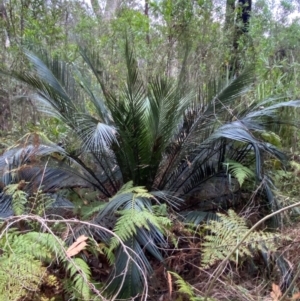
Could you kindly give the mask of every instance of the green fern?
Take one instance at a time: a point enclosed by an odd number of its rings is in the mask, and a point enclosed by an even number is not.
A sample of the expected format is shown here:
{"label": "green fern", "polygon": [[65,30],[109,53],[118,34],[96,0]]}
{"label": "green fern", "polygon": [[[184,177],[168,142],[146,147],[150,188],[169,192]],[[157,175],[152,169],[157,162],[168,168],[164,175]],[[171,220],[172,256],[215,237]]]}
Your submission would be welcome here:
{"label": "green fern", "polygon": [[[191,285],[187,282],[175,272],[167,272],[174,276],[177,280],[175,282],[178,287],[177,293],[178,292],[187,296],[190,301],[203,301],[205,298],[204,297],[196,296],[192,285]],[[215,301],[215,299],[209,298],[206,299],[208,301]]]}
{"label": "green fern", "polygon": [[[155,227],[164,234],[164,228],[171,225],[171,221],[166,217],[162,216],[158,216],[154,214],[145,208],[142,210],[138,210],[134,208],[123,210],[118,212],[121,216],[116,223],[114,228],[114,232],[122,241],[126,241],[137,233],[137,228],[144,228],[150,231],[150,224]],[[110,246],[111,249],[115,249],[119,244],[119,240],[114,237],[111,241]]]}
{"label": "green fern", "polygon": [[[205,236],[205,242],[203,243],[202,258],[202,266],[206,268],[214,264],[218,261],[223,260],[235,246],[244,236],[249,230],[244,219],[238,216],[233,210],[229,210],[227,215],[219,213],[220,221],[212,221],[204,227],[208,230],[210,234]],[[266,250],[271,251],[276,251],[276,246],[275,239],[279,237],[279,234],[257,231],[259,232],[252,232],[236,252],[230,259],[238,264],[239,259],[252,255],[252,253],[259,250],[264,251]]]}
{"label": "green fern", "polygon": [[19,189],[19,183],[17,184],[11,184],[5,187],[5,193],[8,195],[12,196],[12,208],[15,215],[21,215],[25,213],[25,207],[27,203],[27,193]]}
{"label": "green fern", "polygon": [[17,184],[11,184],[5,187],[5,194],[12,196],[12,208],[15,215],[21,215],[28,212],[38,215],[44,215],[46,208],[50,206],[53,200],[50,196],[46,194],[41,190],[39,190],[32,195],[32,196],[28,198],[28,194],[20,188],[26,182],[22,181]]}
{"label": "green fern", "polygon": [[91,273],[90,269],[86,262],[84,261],[80,258],[74,258],[72,262],[65,261],[66,269],[69,273],[70,279],[72,280],[65,283],[65,289],[75,298],[82,298],[85,300],[90,300],[90,289],[89,285]]}
{"label": "green fern", "polygon": [[[119,191],[110,201],[112,201],[116,198],[119,198],[121,194],[130,194],[131,200],[127,205],[124,210],[120,210],[117,212],[120,216],[117,221],[114,227],[114,232],[122,241],[126,241],[132,237],[137,234],[137,228],[143,228],[150,231],[150,225],[155,228],[163,234],[166,227],[171,225],[171,221],[161,213],[166,213],[166,208],[156,205],[152,207],[150,206],[146,206],[144,200],[148,200],[154,197],[150,194],[146,188],[141,186],[133,186],[133,182],[131,181],[124,185]],[[109,258],[113,259],[111,252],[119,245],[119,241],[115,236],[111,239],[109,251],[106,251]]]}
{"label": "green fern", "polygon": [[123,193],[131,192],[133,187],[134,187],[133,182],[134,181],[130,181],[126,183],[120,188],[116,195],[119,195]]}
{"label": "green fern", "polygon": [[[0,300],[16,300],[20,297],[27,296],[29,292],[39,291],[39,287],[43,280],[43,276],[46,271],[45,264],[49,265],[54,259],[63,266],[68,275],[68,280],[62,280],[65,284],[65,288],[69,291],[71,296],[78,299],[89,300],[90,296],[90,289],[89,284],[91,272],[88,265],[81,258],[76,258],[68,259],[64,250],[66,247],[64,242],[57,237],[47,233],[30,232],[23,234],[19,233],[15,230],[10,231],[0,239],[0,248],[4,254],[0,258]],[[14,292],[19,292],[18,298],[7,298],[6,286],[14,286]],[[18,282],[12,282],[12,279],[18,279]],[[9,273],[6,271],[9,267]]]}
{"label": "green fern", "polygon": [[238,182],[240,186],[242,186],[245,180],[248,179],[254,178],[255,176],[254,172],[250,169],[242,164],[232,160],[229,160],[224,164],[227,168],[227,172],[237,179]]}
{"label": "green fern", "polygon": [[122,194],[133,193],[135,198],[139,198],[137,197],[144,198],[153,198],[153,197],[148,191],[145,187],[141,186],[133,186],[133,181],[129,181],[121,187],[117,194],[115,194],[113,198],[110,200],[112,200]]}
{"label": "green fern", "polygon": [[29,198],[30,207],[29,209],[32,214],[35,214],[41,216],[45,214],[46,209],[50,207],[50,206],[54,201],[55,200],[48,195],[46,194],[41,190],[39,190],[33,194],[34,195]]}
{"label": "green fern", "polygon": [[19,300],[22,298],[39,291],[40,286],[46,273],[46,268],[42,266],[41,261],[34,259],[34,257],[28,254],[11,253],[10,255],[6,254],[1,256],[0,263],[0,301],[15,300]]}
{"label": "green fern", "polygon": [[95,204],[95,202],[94,202],[87,205],[82,205],[80,208],[81,217],[83,220],[87,220],[91,218],[94,214],[99,212],[105,205],[105,203]]}

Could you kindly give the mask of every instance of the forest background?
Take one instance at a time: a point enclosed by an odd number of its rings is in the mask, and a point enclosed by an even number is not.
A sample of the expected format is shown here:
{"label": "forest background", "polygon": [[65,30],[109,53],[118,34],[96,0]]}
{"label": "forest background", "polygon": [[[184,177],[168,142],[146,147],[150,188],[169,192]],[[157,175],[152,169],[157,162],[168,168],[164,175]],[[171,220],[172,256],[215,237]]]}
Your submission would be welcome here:
{"label": "forest background", "polygon": [[300,170],[299,133],[300,5],[299,1],[203,0],[160,0],[152,1],[93,0],[89,2],[76,0],[1,0],[0,5],[0,247],[0,300],[197,300],[300,300],[299,231],[299,176]]}

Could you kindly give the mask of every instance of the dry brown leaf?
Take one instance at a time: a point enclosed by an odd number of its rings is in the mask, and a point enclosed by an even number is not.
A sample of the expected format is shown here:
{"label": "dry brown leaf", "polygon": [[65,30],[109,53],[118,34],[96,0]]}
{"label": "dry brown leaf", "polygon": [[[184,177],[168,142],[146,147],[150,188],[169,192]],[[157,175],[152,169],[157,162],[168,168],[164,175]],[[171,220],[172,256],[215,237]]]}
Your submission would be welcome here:
{"label": "dry brown leaf", "polygon": [[76,255],[82,250],[86,247],[87,243],[86,240],[89,238],[81,234],[81,236],[79,236],[73,244],[67,249],[66,253],[68,257],[71,257]]}
{"label": "dry brown leaf", "polygon": [[271,291],[270,295],[273,301],[279,301],[279,300],[282,295],[282,293],[279,287],[279,286],[274,283],[272,285],[272,293]]}
{"label": "dry brown leaf", "polygon": [[169,292],[169,296],[173,295],[172,294],[172,280],[171,275],[167,270],[167,277]]}

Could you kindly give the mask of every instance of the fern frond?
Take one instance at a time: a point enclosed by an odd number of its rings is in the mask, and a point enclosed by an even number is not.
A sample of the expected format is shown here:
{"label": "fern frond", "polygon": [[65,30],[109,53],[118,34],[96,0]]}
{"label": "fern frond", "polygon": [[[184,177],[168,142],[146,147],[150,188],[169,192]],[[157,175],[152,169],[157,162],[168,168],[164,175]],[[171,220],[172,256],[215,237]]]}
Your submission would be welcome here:
{"label": "fern frond", "polygon": [[[122,241],[126,241],[137,233],[137,228],[144,228],[150,232],[150,225],[151,225],[158,229],[160,232],[164,233],[164,228],[171,225],[171,221],[166,217],[161,216],[157,216],[151,212],[144,208],[143,210],[138,210],[134,208],[130,209],[122,210],[118,212],[121,216],[116,223],[114,228],[114,232]],[[119,245],[119,241],[114,237],[111,241],[110,247],[113,249]]]}
{"label": "fern frond", "polygon": [[167,206],[164,202],[164,204],[156,205],[152,206],[153,211],[156,216],[167,216],[168,214],[167,210]]}
{"label": "fern frond", "polygon": [[27,203],[27,193],[19,189],[19,183],[17,184],[11,184],[5,187],[5,192],[6,194],[11,196],[12,198],[12,208],[15,215],[20,215],[24,214],[25,210],[25,207]]}
{"label": "fern frond", "polygon": [[[28,239],[30,245],[26,246],[26,252],[32,252],[36,258],[42,258],[47,261],[55,258],[59,261],[64,260],[65,254],[63,248],[65,247],[65,243],[59,238],[47,233],[29,232],[19,237],[23,236]],[[47,256],[45,259],[45,254]]]}
{"label": "fern frond", "polygon": [[[197,297],[193,289],[193,286],[191,285],[187,282],[180,276],[177,273],[168,271],[170,272],[167,272],[174,276],[177,280],[175,282],[178,287],[178,292],[183,294],[187,295],[189,300],[192,301],[202,301],[206,298],[198,296]],[[216,300],[212,298],[208,298],[205,300],[210,301],[216,301]]]}
{"label": "fern frond", "polygon": [[[65,261],[66,269],[69,273],[70,277],[72,280],[72,291],[70,291],[72,297],[75,298],[81,297],[84,300],[89,300],[90,298],[90,289],[89,284],[91,273],[90,269],[86,262],[80,258],[73,258],[73,260],[71,261]],[[68,282],[65,282],[65,286],[68,291]]]}
{"label": "fern frond", "polygon": [[45,214],[46,209],[49,208],[54,201],[54,199],[47,194],[46,194],[41,190],[39,190],[33,194],[29,199],[30,203],[30,212],[33,214],[39,215],[40,216],[44,214]]}
{"label": "fern frond", "polygon": [[192,301],[195,296],[192,287],[192,286],[176,273],[175,272],[171,272],[169,271],[170,274],[174,276],[177,280],[175,282],[178,286],[178,292],[183,293],[181,294],[186,294],[189,298]]}
{"label": "fern frond", "polygon": [[[233,210],[229,210],[227,215],[218,213],[220,220],[216,221],[212,221],[204,227],[209,231],[210,234],[205,236],[205,242],[203,243],[202,260],[202,265],[205,269],[218,261],[224,259],[239,242],[249,230],[244,219],[238,216]],[[279,236],[279,234],[260,231],[256,232],[252,232],[236,252],[230,259],[238,264],[239,258],[251,256],[253,252],[256,252],[260,250],[265,251],[265,250],[272,251],[276,251],[276,245],[275,241]]]}
{"label": "fern frond", "polygon": [[[68,273],[72,289],[69,294],[74,298],[86,300],[90,300],[90,291],[89,284],[91,273],[90,269],[86,262],[79,258],[68,259],[65,252],[65,243],[57,237],[47,233],[32,232],[21,234],[15,231],[7,233],[0,241],[1,250],[5,253],[0,258],[0,301],[2,296],[7,296],[2,291],[11,283],[15,291],[20,291],[16,298],[8,298],[4,300],[16,300],[27,295],[28,291],[36,291],[41,283],[46,270],[43,264],[52,262],[55,259],[60,262]],[[10,279],[16,279],[19,284],[12,282]],[[65,284],[68,282],[64,280]],[[2,282],[4,286],[2,287]],[[19,285],[19,290],[17,286]]]}
{"label": "fern frond", "polygon": [[131,192],[133,187],[134,187],[133,182],[134,181],[130,181],[126,183],[125,183],[117,193],[117,195],[119,195],[123,193]]}
{"label": "fern frond", "polygon": [[94,205],[96,204],[92,204],[89,206],[85,206],[80,209],[82,209],[81,214],[82,214],[82,218],[83,220],[87,220],[91,218],[94,214],[98,213],[98,212],[106,205],[101,203],[101,204]]}
{"label": "fern frond", "polygon": [[113,200],[122,194],[126,194],[130,193],[134,194],[136,198],[140,197],[141,198],[153,198],[152,194],[149,193],[147,189],[143,186],[133,186],[133,182],[131,181],[127,182],[129,183],[124,184],[118,192],[112,199],[111,197],[111,201]]}
{"label": "fern frond", "polygon": [[248,179],[254,178],[255,176],[254,172],[252,170],[238,162],[232,160],[228,160],[224,165],[228,168],[228,172],[234,176],[232,177],[235,177],[239,183],[240,186],[242,186],[245,180]]}
{"label": "fern frond", "polygon": [[42,266],[42,262],[38,260],[34,259],[33,255],[27,254],[21,254],[11,253],[10,255],[6,254],[1,256],[0,265],[0,300],[19,300],[23,297],[25,297],[29,294],[38,291],[41,284],[46,273],[46,268]]}

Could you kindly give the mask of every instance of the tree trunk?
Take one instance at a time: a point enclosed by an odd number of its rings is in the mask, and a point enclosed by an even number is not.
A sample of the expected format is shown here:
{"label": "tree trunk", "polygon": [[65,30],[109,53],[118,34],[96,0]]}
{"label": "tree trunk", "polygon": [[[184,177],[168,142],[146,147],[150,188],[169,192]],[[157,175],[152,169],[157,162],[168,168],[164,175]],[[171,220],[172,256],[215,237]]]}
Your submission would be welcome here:
{"label": "tree trunk", "polygon": [[115,15],[121,4],[121,0],[107,0],[104,13],[104,20],[110,21]]}
{"label": "tree trunk", "polygon": [[225,30],[229,30],[234,27],[235,21],[235,13],[234,15],[235,7],[235,0],[227,0],[226,5],[225,25]]}
{"label": "tree trunk", "polygon": [[4,24],[4,35],[2,43],[7,49],[10,45],[10,31],[9,22],[6,10],[4,3],[4,1],[0,2],[0,19],[2,19]]}
{"label": "tree trunk", "polygon": [[[145,4],[144,11],[145,16],[147,17],[149,22],[150,22],[149,19],[149,0],[145,0]],[[150,40],[149,31],[149,27],[148,26],[148,31],[146,35],[146,41],[149,46]]]}
{"label": "tree trunk", "polygon": [[227,71],[231,77],[238,74],[241,68],[241,54],[238,48],[240,39],[247,34],[248,30],[251,12],[252,0],[239,0],[237,8],[235,6],[235,0],[226,0],[226,11],[224,31],[232,33],[232,35],[230,35],[231,39],[229,46],[232,50],[232,53],[230,61],[228,65],[228,69]]}
{"label": "tree trunk", "polygon": [[241,22],[241,32],[244,33],[248,32],[248,29],[250,17],[252,4],[252,0],[239,0],[239,4],[240,11],[238,14],[238,20],[236,20]]}
{"label": "tree trunk", "polygon": [[99,4],[99,0],[91,0],[91,5],[94,13],[98,19],[101,19],[102,18],[102,14],[101,9]]}

